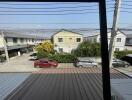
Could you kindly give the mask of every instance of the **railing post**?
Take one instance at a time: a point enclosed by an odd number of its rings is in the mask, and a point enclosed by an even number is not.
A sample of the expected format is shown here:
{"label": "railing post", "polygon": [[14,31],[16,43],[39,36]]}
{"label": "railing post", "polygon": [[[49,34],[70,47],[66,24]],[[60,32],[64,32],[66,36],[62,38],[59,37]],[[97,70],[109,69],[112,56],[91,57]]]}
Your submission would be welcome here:
{"label": "railing post", "polygon": [[101,44],[101,49],[102,65],[102,72],[103,88],[103,94],[104,100],[111,100],[111,91],[110,80],[110,76],[109,63],[109,59],[108,46],[107,31],[107,26],[106,11],[106,0],[99,0],[99,6],[100,22],[100,28]]}

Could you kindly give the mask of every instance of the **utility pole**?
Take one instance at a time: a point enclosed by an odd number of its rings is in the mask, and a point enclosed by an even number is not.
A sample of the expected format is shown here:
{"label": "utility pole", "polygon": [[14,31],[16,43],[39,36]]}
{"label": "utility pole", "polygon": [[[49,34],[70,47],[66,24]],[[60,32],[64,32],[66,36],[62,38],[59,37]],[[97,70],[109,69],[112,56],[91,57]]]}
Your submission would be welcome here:
{"label": "utility pole", "polygon": [[119,16],[121,4],[121,0],[115,0],[116,4],[115,2],[115,7],[113,20],[113,24],[111,32],[111,37],[109,47],[109,66],[112,67],[112,63],[114,50],[115,43],[116,39],[115,41],[116,38],[115,38],[117,34],[118,26]]}
{"label": "utility pole", "polygon": [[7,62],[8,60],[9,62],[9,57],[8,53],[7,46],[4,35],[3,31],[1,32],[2,36],[4,45],[4,49]]}

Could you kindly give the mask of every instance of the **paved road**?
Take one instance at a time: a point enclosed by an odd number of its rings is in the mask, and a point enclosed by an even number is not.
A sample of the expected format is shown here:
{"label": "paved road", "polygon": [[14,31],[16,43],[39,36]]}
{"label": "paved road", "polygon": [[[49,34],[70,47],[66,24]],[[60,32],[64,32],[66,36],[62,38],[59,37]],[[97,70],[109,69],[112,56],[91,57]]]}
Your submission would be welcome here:
{"label": "paved road", "polygon": [[[34,61],[29,61],[28,58],[29,60],[29,56],[31,53],[27,54],[25,54],[21,56],[18,56],[14,58],[10,59],[10,61],[8,62],[6,62],[2,64],[0,64],[0,72],[28,72],[37,71],[43,68],[34,68]],[[57,68],[72,68],[75,66],[71,63],[60,63]]]}
{"label": "paved road", "polygon": [[29,61],[28,59],[30,54],[23,54],[25,55],[14,57],[16,58],[12,58],[9,62],[6,62],[2,64],[0,64],[0,72],[30,72],[39,70],[39,68],[34,68],[33,65],[33,61]]}

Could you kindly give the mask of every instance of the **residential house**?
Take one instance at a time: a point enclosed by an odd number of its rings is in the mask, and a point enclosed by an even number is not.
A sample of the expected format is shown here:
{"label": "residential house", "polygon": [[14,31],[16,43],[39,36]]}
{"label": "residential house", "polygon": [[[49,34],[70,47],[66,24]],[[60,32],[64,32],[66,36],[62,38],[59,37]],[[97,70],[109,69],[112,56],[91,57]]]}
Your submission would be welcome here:
{"label": "residential house", "polygon": [[132,50],[132,34],[126,34],[126,41],[125,48],[128,50]]}
{"label": "residential house", "polygon": [[[115,44],[114,51],[121,51],[125,49],[126,36],[123,32],[119,31],[117,31],[116,39],[115,40]],[[87,41],[100,43],[101,38],[100,40],[100,34],[98,33],[87,37],[84,37],[84,41]],[[108,32],[108,45],[110,42],[111,36],[111,32]]]}
{"label": "residential house", "polygon": [[54,49],[58,52],[62,52],[71,53],[72,50],[77,48],[80,43],[83,42],[83,35],[78,33],[66,30],[63,29],[59,31],[52,36],[53,41],[54,45]]}
{"label": "residential house", "polygon": [[[23,34],[25,35],[22,34],[8,31],[4,31],[2,36],[2,32],[0,35],[0,54],[4,54],[4,45],[6,44],[8,52],[9,57],[10,57],[14,56],[19,55],[21,54],[23,50],[26,50],[32,47],[33,46],[38,44],[42,42],[44,39],[43,37],[38,37],[31,35],[27,35]],[[4,42],[5,40],[5,44]]]}

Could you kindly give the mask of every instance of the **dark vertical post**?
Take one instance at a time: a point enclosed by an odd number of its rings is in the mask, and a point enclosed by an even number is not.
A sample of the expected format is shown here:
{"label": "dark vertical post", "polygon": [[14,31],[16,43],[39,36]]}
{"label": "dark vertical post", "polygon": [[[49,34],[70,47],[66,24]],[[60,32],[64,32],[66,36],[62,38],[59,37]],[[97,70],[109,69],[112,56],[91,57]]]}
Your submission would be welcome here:
{"label": "dark vertical post", "polygon": [[103,88],[103,94],[104,100],[111,100],[111,92],[110,81],[110,77],[109,62],[109,58],[108,47],[107,30],[107,26],[106,11],[106,1],[104,0],[99,0],[99,6],[100,22],[100,28],[101,44],[101,49],[102,65],[102,72]]}

